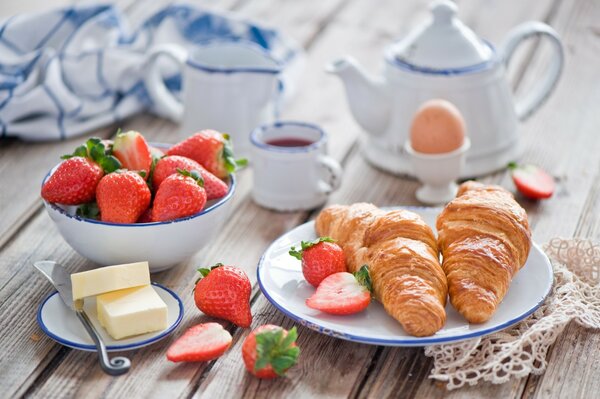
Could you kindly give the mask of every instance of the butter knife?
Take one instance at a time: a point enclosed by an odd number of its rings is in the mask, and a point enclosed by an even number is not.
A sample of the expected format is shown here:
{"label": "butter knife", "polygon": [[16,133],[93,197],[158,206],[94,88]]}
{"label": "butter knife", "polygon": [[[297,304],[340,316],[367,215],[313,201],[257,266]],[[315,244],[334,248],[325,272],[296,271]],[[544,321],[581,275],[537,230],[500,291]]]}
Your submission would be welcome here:
{"label": "butter knife", "polygon": [[96,346],[100,364],[103,371],[110,375],[116,376],[126,373],[129,369],[131,364],[129,359],[121,356],[110,359],[105,344],[83,309],[83,299],[73,301],[70,275],[61,265],[53,261],[46,260],[34,262],[34,266],[50,281],[57,290],[62,300],[66,306],[73,310],[94,342]]}

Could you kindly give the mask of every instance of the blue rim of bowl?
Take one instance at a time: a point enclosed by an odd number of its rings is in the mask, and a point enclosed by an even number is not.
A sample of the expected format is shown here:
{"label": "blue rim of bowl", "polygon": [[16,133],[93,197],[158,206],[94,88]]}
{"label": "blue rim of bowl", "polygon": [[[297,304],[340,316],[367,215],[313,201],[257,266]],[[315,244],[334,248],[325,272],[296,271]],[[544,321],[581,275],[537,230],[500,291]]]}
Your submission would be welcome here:
{"label": "blue rim of bowl", "polygon": [[[164,222],[136,223],[119,223],[105,222],[98,220],[83,218],[76,215],[72,215],[60,207],[53,203],[47,201],[42,198],[42,202],[54,210],[69,218],[79,221],[95,224],[119,227],[142,227],[163,225],[176,223],[194,219],[216,209],[226,203],[233,195],[237,184],[235,176],[232,172],[228,177],[229,177],[231,183],[227,194],[215,203],[196,214],[186,217]],[[55,168],[54,166],[46,175],[42,181],[42,187]],[[151,146],[156,147],[167,147],[167,144],[159,143],[150,143]]]}
{"label": "blue rim of bowl", "polygon": [[[166,337],[179,325],[183,318],[184,312],[184,307],[182,302],[178,295],[168,288],[157,283],[152,282],[151,284],[166,291],[178,302],[179,314],[175,322],[160,334],[151,338],[138,342],[126,345],[107,345],[107,351],[116,351],[136,349],[156,342]],[[96,351],[96,345],[85,345],[64,339],[51,332],[43,322],[41,315],[43,309],[49,299],[58,294],[58,291],[54,291],[47,296],[38,307],[37,316],[36,316],[38,324],[44,333],[52,339],[62,345],[76,349],[90,351]]]}
{"label": "blue rim of bowl", "polygon": [[[327,133],[318,125],[312,123],[288,120],[275,121],[277,122],[262,125],[254,129],[250,134],[250,140],[253,145],[261,149],[269,151],[285,153],[304,153],[312,151],[322,146],[327,138]],[[271,145],[261,141],[256,136],[258,133],[263,132],[269,129],[276,129],[288,126],[296,126],[304,128],[308,128],[319,132],[320,136],[318,140],[306,146],[296,147],[283,147]]]}
{"label": "blue rim of bowl", "polygon": [[409,63],[398,58],[393,53],[393,45],[388,48],[385,53],[385,59],[390,64],[401,69],[424,74],[435,75],[462,75],[472,73],[485,71],[498,64],[501,60],[494,45],[488,41],[482,39],[483,43],[491,50],[492,56],[489,60],[465,67],[451,68],[445,68],[439,69],[427,67],[422,67]]}
{"label": "blue rim of bowl", "polygon": [[[351,334],[339,330],[333,329],[320,325],[315,322],[304,319],[286,309],[270,296],[265,288],[261,279],[260,272],[261,268],[264,267],[265,256],[271,249],[281,238],[310,223],[314,223],[314,221],[310,221],[299,226],[283,234],[275,240],[267,249],[260,259],[257,266],[257,280],[262,293],[269,301],[275,307],[286,316],[304,326],[320,333],[349,341],[370,344],[388,346],[424,346],[452,342],[457,342],[490,334],[502,330],[511,326],[526,318],[538,309],[544,302],[552,289],[553,283],[551,282],[543,296],[539,302],[525,312],[518,316],[499,325],[475,332],[466,334],[435,338],[431,337],[408,339],[383,339]],[[536,243],[532,243],[535,248],[540,252],[546,261],[545,264],[552,275],[552,266],[547,256]],[[413,210],[435,209],[437,208],[419,207],[402,207],[402,209]]]}

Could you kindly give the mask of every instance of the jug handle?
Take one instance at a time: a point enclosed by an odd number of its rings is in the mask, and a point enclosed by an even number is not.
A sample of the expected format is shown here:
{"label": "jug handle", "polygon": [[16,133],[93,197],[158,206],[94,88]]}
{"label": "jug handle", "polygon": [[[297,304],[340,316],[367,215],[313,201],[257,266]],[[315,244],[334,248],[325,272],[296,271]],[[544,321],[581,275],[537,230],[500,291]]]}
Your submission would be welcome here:
{"label": "jug handle", "polygon": [[188,57],[187,52],[184,48],[177,45],[169,44],[163,44],[155,47],[151,50],[143,65],[144,83],[150,97],[155,107],[156,112],[161,116],[166,117],[176,122],[181,122],[184,110],[183,104],[177,100],[166,86],[156,62],[160,56],[166,56],[170,58],[180,65],[182,71]]}
{"label": "jug handle", "polygon": [[528,93],[516,101],[515,109],[518,118],[522,121],[530,117],[547,99],[555,87],[558,80],[562,72],[564,61],[564,50],[560,39],[556,31],[551,27],[545,23],[534,21],[530,21],[517,26],[510,31],[502,47],[505,63],[507,66],[517,47],[526,39],[536,36],[540,36],[549,39],[551,44],[554,55],[550,63],[549,68],[542,80]]}

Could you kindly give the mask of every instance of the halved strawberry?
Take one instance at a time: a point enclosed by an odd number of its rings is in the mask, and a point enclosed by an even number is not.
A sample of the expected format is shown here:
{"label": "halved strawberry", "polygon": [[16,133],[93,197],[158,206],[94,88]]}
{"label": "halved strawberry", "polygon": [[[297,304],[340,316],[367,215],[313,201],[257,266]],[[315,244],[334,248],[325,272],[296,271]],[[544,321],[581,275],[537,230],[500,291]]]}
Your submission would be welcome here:
{"label": "halved strawberry", "polygon": [[238,167],[246,166],[247,162],[245,159],[235,160],[233,153],[229,135],[218,132],[214,130],[204,130],[191,136],[167,150],[167,155],[180,155],[192,159],[200,164],[217,177],[223,179],[227,177],[229,173],[233,173]]}
{"label": "halved strawberry", "polygon": [[326,313],[338,315],[345,315],[357,313],[367,308],[371,300],[371,283],[367,266],[363,265],[359,271],[353,274],[346,272],[341,272],[333,274],[325,278],[318,287],[316,291],[311,297],[306,300],[306,304],[308,307],[322,311]]}
{"label": "halved strawberry", "polygon": [[169,347],[166,355],[167,359],[173,362],[190,362],[207,361],[215,359],[221,356],[231,345],[232,341],[232,337],[228,331],[224,329],[222,325],[214,322],[210,322],[194,326],[190,328],[176,341]]}
{"label": "halved strawberry", "polygon": [[204,181],[204,186],[207,196],[207,200],[217,199],[226,195],[229,189],[226,183],[209,172],[197,162],[182,156],[173,155],[162,158],[157,162],[152,174],[152,181],[153,189],[157,190],[162,182],[172,174],[176,174],[178,169],[185,170],[189,172],[196,171],[200,173]]}
{"label": "halved strawberry", "polygon": [[139,132],[133,131],[122,133],[118,132],[112,147],[112,154],[120,161],[124,168],[134,171],[144,171],[144,178],[147,178],[150,172],[152,161],[152,157],[149,146],[144,138]]}
{"label": "halved strawberry", "polygon": [[514,184],[523,196],[533,199],[546,199],[551,197],[555,190],[555,183],[553,177],[537,166],[529,164],[525,165],[518,165],[515,163],[511,163],[508,165]]}

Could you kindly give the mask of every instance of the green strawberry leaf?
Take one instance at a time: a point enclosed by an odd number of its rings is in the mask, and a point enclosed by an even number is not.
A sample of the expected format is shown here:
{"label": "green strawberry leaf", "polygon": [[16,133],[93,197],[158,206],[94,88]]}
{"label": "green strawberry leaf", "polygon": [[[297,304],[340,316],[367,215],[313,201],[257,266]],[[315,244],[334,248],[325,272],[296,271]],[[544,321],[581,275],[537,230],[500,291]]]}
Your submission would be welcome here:
{"label": "green strawberry leaf", "polygon": [[372,284],[368,268],[368,265],[364,264],[357,272],[353,273],[353,274],[359,283],[361,285],[365,287],[370,292],[372,292]]}
{"label": "green strawberry leaf", "polygon": [[293,327],[284,338],[284,330],[281,328],[260,333],[255,336],[257,357],[254,367],[255,371],[261,370],[269,365],[273,368],[274,372],[279,375],[284,375],[287,370],[296,363],[301,350],[297,346],[292,346],[295,342],[297,338],[297,332],[296,327]]}
{"label": "green strawberry leaf", "polygon": [[322,242],[326,242],[335,243],[335,242],[336,241],[329,237],[320,237],[315,240],[311,241],[301,241],[301,250],[297,250],[294,245],[288,253],[299,260],[301,260],[303,251],[304,251]]}
{"label": "green strawberry leaf", "polygon": [[202,277],[205,277],[210,273],[211,269],[205,268],[200,268],[196,270],[201,273]]}
{"label": "green strawberry leaf", "polygon": [[106,156],[105,152],[105,148],[103,144],[99,142],[90,147],[88,144],[89,153],[90,157],[97,163],[100,163],[101,159],[102,159]]}
{"label": "green strawberry leaf", "polygon": [[96,203],[94,202],[92,203],[88,203],[80,205],[76,210],[76,215],[84,218],[98,220],[99,218],[100,212],[98,207]]}
{"label": "green strawberry leaf", "polygon": [[236,166],[236,170],[247,167],[248,165],[248,160],[245,158],[242,158],[235,160]]}
{"label": "green strawberry leaf", "polygon": [[108,174],[116,171],[121,168],[122,168],[122,166],[119,160],[115,157],[111,155],[109,156],[105,156],[101,158],[98,162],[98,163],[102,168],[104,170],[105,174]]}
{"label": "green strawberry leaf", "polygon": [[178,173],[184,176],[190,177],[195,180],[197,184],[201,187],[204,187],[204,180],[200,173],[198,171],[194,170],[190,171],[178,168],[176,169]]}

